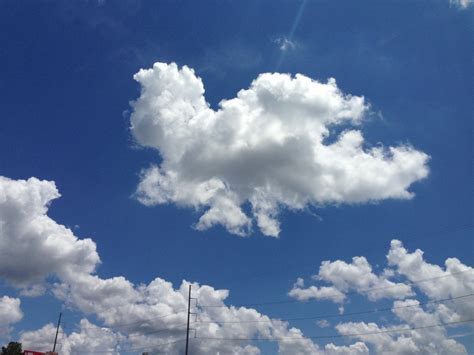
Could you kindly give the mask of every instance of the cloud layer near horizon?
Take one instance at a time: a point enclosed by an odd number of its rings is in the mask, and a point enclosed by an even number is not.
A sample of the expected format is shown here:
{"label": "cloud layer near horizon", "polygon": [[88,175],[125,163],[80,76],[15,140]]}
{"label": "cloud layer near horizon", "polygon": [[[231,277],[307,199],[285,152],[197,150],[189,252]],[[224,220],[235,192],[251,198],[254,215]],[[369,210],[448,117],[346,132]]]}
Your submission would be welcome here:
{"label": "cloud layer near horizon", "polygon": [[[235,98],[221,101],[218,110],[213,110],[205,100],[202,80],[189,67],[178,68],[177,64],[155,63],[153,68],[139,71],[134,77],[141,86],[141,95],[132,105],[131,130],[138,144],[156,149],[162,158],[162,163],[143,170],[136,194],[139,201],[148,206],[167,203],[190,207],[203,212],[195,227],[201,231],[219,223],[235,235],[249,235],[255,220],[262,233],[269,236],[278,236],[280,232],[278,214],[281,209],[301,210],[310,205],[322,206],[328,204],[373,202],[388,199],[410,199],[414,194],[408,190],[411,184],[428,176],[427,155],[407,145],[386,148],[382,146],[368,147],[359,129],[349,127],[360,126],[369,107],[364,97],[345,94],[338,88],[334,78],[322,83],[299,74],[293,77],[287,74],[267,73],[259,75],[247,89],[239,91]],[[247,203],[251,206],[250,217],[241,207]],[[333,130],[343,130],[336,136]],[[335,141],[328,143],[329,138]]]}
{"label": "cloud layer near horizon", "polygon": [[[49,203],[60,195],[52,182],[35,179],[19,180],[0,178],[0,189],[4,196],[0,213],[3,223],[8,219],[8,228],[1,228],[0,241],[21,244],[28,236],[27,242],[14,253],[21,261],[33,257],[38,251],[41,256],[51,258],[56,261],[34,274],[34,264],[26,264],[22,272],[35,277],[19,277],[17,272],[12,271],[12,261],[0,263],[0,277],[17,287],[27,290],[46,282],[56,298],[85,315],[93,315],[104,327],[94,325],[86,319],[81,320],[75,332],[62,330],[61,353],[65,355],[95,351],[119,353],[126,349],[157,350],[172,354],[182,353],[186,316],[188,281],[184,280],[176,289],[172,283],[158,277],[148,284],[135,285],[124,277],[120,276],[105,279],[93,274],[99,259],[94,242],[90,239],[82,240],[47,216]],[[469,298],[423,306],[415,297],[415,287],[388,279],[396,277],[411,281],[421,278],[444,277],[433,281],[416,284],[416,290],[432,301],[474,292],[474,277],[472,268],[453,258],[446,259],[445,268],[424,261],[422,251],[409,252],[399,241],[393,240],[387,257],[388,267],[378,276],[364,256],[354,257],[350,264],[340,260],[323,262],[316,278],[329,284],[333,297],[327,291],[323,298],[317,293],[306,298],[328,299],[338,303],[345,302],[348,292],[354,290],[374,302],[382,297],[395,299],[393,312],[398,321],[383,325],[372,322],[340,322],[334,325],[334,331],[355,340],[347,345],[329,343],[322,346],[305,337],[301,330],[293,327],[286,321],[269,317],[255,309],[227,304],[229,290],[217,290],[211,286],[192,283],[193,296],[200,300],[195,309],[199,314],[199,323],[194,324],[199,338],[248,338],[261,337],[277,342],[279,354],[368,354],[371,348],[378,352],[394,352],[402,354],[446,352],[456,354],[466,354],[464,346],[448,336],[446,328],[425,329],[368,336],[352,334],[372,332],[384,332],[403,327],[420,327],[445,322],[456,322],[474,316],[474,311]],[[193,340],[191,350],[196,353],[260,354],[260,349],[251,342],[218,340],[208,341]],[[21,340],[25,346],[34,345],[48,351],[55,325],[47,324],[40,329],[21,332]],[[0,301],[0,321],[7,321],[7,333],[11,324],[23,319],[19,298],[4,296]],[[70,255],[83,255],[87,263],[72,262],[62,256],[65,251]],[[49,275],[55,275],[55,283],[44,280]],[[303,281],[299,280],[294,288],[304,289]],[[454,278],[442,276],[462,272]],[[219,307],[205,308],[201,304],[215,305]],[[26,220],[27,234],[21,227]],[[373,288],[378,291],[373,294],[366,289]],[[29,292],[27,296],[35,296],[35,292]],[[65,246],[58,251],[57,244]]]}
{"label": "cloud layer near horizon", "polygon": [[[66,305],[87,315],[93,315],[105,325],[105,330],[84,320],[80,322],[79,329],[68,334],[64,332],[61,353],[66,355],[91,351],[110,351],[119,353],[121,348],[159,349],[171,354],[183,353],[184,342],[174,342],[184,338],[184,325],[186,321],[188,282],[184,280],[177,289],[172,283],[158,277],[148,284],[134,284],[122,276],[104,279],[94,273],[100,259],[96,251],[96,244],[90,239],[80,239],[70,230],[47,216],[49,204],[60,195],[53,182],[31,178],[27,180],[14,180],[0,176],[0,244],[6,251],[0,260],[0,278],[20,289],[23,296],[37,296],[46,289],[51,289],[54,296]],[[216,290],[211,286],[192,283],[193,295],[205,304],[219,305],[219,308],[199,309],[199,318],[206,323],[199,325],[197,332],[202,337],[235,337],[252,338],[258,336],[277,340],[280,354],[312,353],[321,354],[367,353],[367,348],[360,341],[348,346],[326,345],[328,352],[309,339],[305,338],[301,330],[289,326],[288,322],[272,319],[252,308],[227,306],[225,302],[229,294],[228,290]],[[190,346],[193,353],[259,354],[260,350],[248,341],[196,341]],[[54,332],[54,325],[48,324],[37,330],[22,332],[20,341],[27,347],[33,345],[40,350],[50,350],[51,336]],[[0,298],[0,322],[5,321],[7,335],[10,325],[19,321],[23,316],[20,307],[20,299],[6,296]],[[246,320],[241,324],[221,324],[220,319],[237,321]],[[260,321],[255,323],[245,323],[254,320]]]}

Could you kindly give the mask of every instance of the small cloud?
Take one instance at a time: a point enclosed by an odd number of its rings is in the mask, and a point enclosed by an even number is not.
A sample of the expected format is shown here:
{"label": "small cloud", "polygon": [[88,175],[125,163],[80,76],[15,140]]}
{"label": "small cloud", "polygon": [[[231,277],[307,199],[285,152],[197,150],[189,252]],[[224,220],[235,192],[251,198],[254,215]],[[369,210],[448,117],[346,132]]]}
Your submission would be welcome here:
{"label": "small cloud", "polygon": [[450,4],[451,6],[455,6],[462,9],[465,9],[474,3],[474,0],[450,0]]}
{"label": "small cloud", "polygon": [[393,269],[385,268],[382,273],[382,277],[387,278],[394,277],[395,275],[395,271]]}
{"label": "small cloud", "polygon": [[294,282],[294,287],[304,287],[304,279],[299,277],[298,277],[295,283]]}
{"label": "small cloud", "polygon": [[272,42],[276,43],[281,51],[286,52],[290,50],[295,50],[297,47],[297,43],[294,41],[286,37],[280,37],[276,39]]}
{"label": "small cloud", "polygon": [[326,328],[330,326],[330,323],[325,319],[320,319],[322,320],[317,320],[316,323],[318,327],[322,328]]}
{"label": "small cloud", "polygon": [[46,287],[45,286],[41,284],[37,284],[27,288],[25,288],[20,291],[20,295],[27,297],[38,297],[44,295],[46,291]]}

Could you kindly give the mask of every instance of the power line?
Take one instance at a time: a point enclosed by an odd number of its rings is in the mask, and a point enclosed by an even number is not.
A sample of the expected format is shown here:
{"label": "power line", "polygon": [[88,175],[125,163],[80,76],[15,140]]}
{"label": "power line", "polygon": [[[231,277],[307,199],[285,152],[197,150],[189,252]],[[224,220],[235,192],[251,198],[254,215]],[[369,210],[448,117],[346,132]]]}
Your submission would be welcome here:
{"label": "power line", "polygon": [[[176,315],[187,312],[187,311],[188,310],[184,309],[173,313],[161,316],[149,318],[142,320],[129,323],[121,323],[114,325],[106,327],[105,326],[85,327],[81,327],[80,330],[90,329],[95,330],[102,330],[106,329],[119,328],[141,324],[158,319],[161,319]],[[72,329],[75,327],[62,327],[65,329]]]}
{"label": "power line", "polygon": [[460,333],[456,334],[449,335],[446,337],[451,338],[462,338],[470,335],[474,335],[474,332],[471,331],[469,332]]}
{"label": "power line", "polygon": [[256,320],[230,321],[222,321],[218,320],[210,321],[198,321],[194,324],[210,324],[214,323],[225,324],[253,323],[272,323],[275,321],[291,321],[308,320],[319,319],[332,318],[347,317],[356,315],[369,314],[381,312],[385,312],[394,310],[399,309],[421,306],[446,302],[474,296],[474,292],[473,294],[469,294],[460,296],[437,300],[429,301],[422,303],[420,303],[395,307],[379,308],[368,310],[347,313],[341,314],[331,314],[289,318],[284,319]]}
{"label": "power line", "polygon": [[164,343],[154,344],[146,346],[134,348],[117,349],[111,350],[98,350],[94,351],[90,350],[78,351],[71,352],[71,354],[82,354],[80,355],[87,354],[111,353],[120,352],[120,353],[127,352],[131,352],[144,350],[151,349],[158,347],[175,344],[176,343],[183,342],[186,340],[184,339],[179,339],[177,340]]}
{"label": "power line", "polygon": [[[146,335],[153,334],[166,331],[182,331],[186,329],[172,328],[162,328],[162,329],[147,331],[149,332],[135,332],[140,334],[138,335]],[[184,323],[186,324],[180,324],[179,327],[184,327],[188,324]]]}
{"label": "power line", "polygon": [[[209,321],[198,321],[193,324],[210,324],[214,323],[225,324],[254,323],[272,323],[275,321],[292,321],[307,320],[331,318],[347,317],[356,315],[367,314],[371,314],[381,312],[392,311],[396,309],[400,309],[434,304],[451,301],[474,296],[474,294],[469,294],[460,296],[414,304],[395,307],[379,308],[342,314],[333,314],[319,315],[304,317],[299,317],[271,320],[259,320],[237,321],[223,321],[219,320]],[[145,332],[135,331],[141,335],[148,335],[166,331],[176,331],[180,330],[183,331],[186,329],[168,328],[164,328]],[[104,335],[99,335],[95,337],[87,335],[88,338],[94,338],[101,337]],[[178,326],[180,327],[184,327],[188,325],[185,323]],[[63,331],[62,335],[66,335]]]}
{"label": "power line", "polygon": [[[294,337],[255,338],[236,338],[224,337],[220,338],[216,337],[202,337],[196,336],[194,340],[207,340],[230,341],[268,341],[291,340],[323,339],[350,337],[357,337],[381,334],[413,331],[423,329],[429,329],[439,327],[446,327],[452,325],[474,322],[474,319],[442,323],[441,323],[415,327],[408,327],[393,329],[388,329],[380,331],[357,333],[314,336]],[[174,341],[145,346],[143,347],[114,350],[98,350],[94,351],[88,350],[86,352],[82,351],[71,352],[71,354],[82,354],[86,353],[91,354],[123,352],[132,352],[170,345],[186,341],[186,339],[179,339]]]}
{"label": "power line", "polygon": [[264,338],[234,338],[224,337],[220,338],[214,337],[195,337],[195,339],[206,340],[238,341],[267,341],[290,340],[295,340],[318,339],[334,338],[351,337],[356,337],[388,333],[397,332],[401,332],[412,331],[422,329],[426,329],[438,327],[444,327],[457,324],[461,324],[465,323],[474,322],[474,319],[452,322],[434,324],[425,326],[413,327],[409,327],[394,329],[389,329],[381,331],[368,332],[362,333],[340,334],[317,336],[306,336],[298,338],[296,337],[286,337]]}
{"label": "power line", "polygon": [[[212,284],[221,284],[225,283],[238,284],[243,284],[242,280],[246,281],[256,279],[262,279],[273,275],[287,273],[298,269],[303,266],[314,265],[314,261],[309,262],[302,262],[291,264],[284,264],[282,268],[276,272],[274,268],[269,271],[257,273],[253,271],[247,275],[234,276],[228,279],[214,281]],[[373,243],[378,244],[390,244],[391,239],[399,239],[404,242],[412,240],[416,237],[417,241],[429,238],[438,235],[443,235],[449,232],[457,232],[472,229],[474,225],[471,223],[452,227],[452,226],[441,226],[438,231],[404,235],[406,237],[391,237],[389,240],[379,239],[373,242],[368,246],[359,250],[359,252],[366,251],[373,247]]]}
{"label": "power line", "polygon": [[[137,330],[130,331],[127,333],[132,334],[147,335],[154,334],[162,332],[170,332],[186,330],[185,328],[181,328],[179,327],[184,327],[188,324],[185,323],[184,324],[176,325],[176,328],[163,328],[144,332]],[[95,336],[91,336],[93,335],[86,334],[88,338],[100,338],[104,336],[104,334],[98,334]],[[97,328],[93,329],[91,330],[95,330],[100,331],[98,330],[107,331],[113,331],[109,328]],[[65,333],[63,332],[63,334],[67,334]]]}
{"label": "power line", "polygon": [[[417,281],[409,281],[405,283],[400,283],[390,286],[378,287],[363,289],[355,291],[350,291],[343,294],[345,295],[358,294],[366,292],[370,292],[387,289],[395,288],[403,286],[408,286],[416,284],[439,279],[447,277],[455,276],[461,274],[474,271],[474,269],[469,269],[463,271],[452,273],[430,278],[415,280]],[[293,303],[302,302],[301,300],[291,299],[293,300],[281,300],[242,304],[238,305],[234,305],[234,307],[248,307],[269,305],[273,305]],[[226,305],[203,305],[199,304],[199,307],[204,308],[216,308],[229,307]],[[333,296],[340,296],[340,293],[332,295],[330,294],[325,296],[325,298]],[[317,299],[315,300],[305,300],[305,302],[310,301],[322,301]]]}
{"label": "power line", "polygon": [[[422,327],[393,329],[384,331],[367,333],[338,335],[318,336],[299,338],[286,337],[282,338],[274,338],[270,339],[264,338],[211,338],[195,337],[195,339],[226,340],[249,340],[269,340],[269,341],[282,339],[302,339],[306,338],[311,339],[357,336],[376,334],[390,332],[405,331],[409,331],[417,329],[421,329],[470,322],[474,321],[474,320],[467,320],[465,321],[438,324]],[[299,317],[284,319],[280,319],[280,321],[290,321],[310,319],[314,319],[336,317],[342,317],[354,315],[387,311],[396,309],[412,307],[451,301],[474,296],[474,294],[468,294],[455,297],[431,301],[410,305],[378,309],[374,309],[362,311],[343,314],[334,314],[320,315],[308,317]],[[248,323],[269,322],[273,322],[272,320],[234,321],[221,321],[217,320],[212,322],[195,322],[199,324],[218,323]],[[129,349],[120,349],[121,352],[134,351],[145,349],[156,346],[163,346],[183,341],[186,339],[180,339],[175,341],[166,343],[162,343],[146,347]],[[164,328],[147,332],[141,332],[140,335],[144,335],[156,333],[163,331],[168,331],[185,330],[181,329]],[[88,351],[88,353],[112,353],[118,350],[105,350],[103,351]],[[179,326],[184,326],[187,324],[183,324]],[[94,328],[96,330],[100,329]]]}

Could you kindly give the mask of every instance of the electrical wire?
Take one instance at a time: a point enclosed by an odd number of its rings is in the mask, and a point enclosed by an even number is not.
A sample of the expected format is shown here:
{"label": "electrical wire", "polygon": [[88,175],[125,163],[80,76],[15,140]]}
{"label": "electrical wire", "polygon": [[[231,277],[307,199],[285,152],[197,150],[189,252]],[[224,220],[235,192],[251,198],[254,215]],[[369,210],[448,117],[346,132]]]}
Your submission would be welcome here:
{"label": "electrical wire", "polygon": [[158,344],[154,344],[146,346],[134,348],[130,348],[109,350],[102,350],[90,351],[92,350],[76,351],[69,353],[71,354],[89,354],[110,353],[118,353],[116,352],[123,353],[132,352],[150,349],[163,346],[170,345],[181,342],[186,341],[186,339],[179,339],[174,341],[163,343]]}
{"label": "electrical wire", "polygon": [[[102,330],[106,329],[119,328],[141,324],[158,319],[161,319],[180,314],[185,313],[187,312],[187,308],[183,310],[177,311],[177,312],[161,316],[149,318],[144,320],[137,321],[129,323],[120,323],[112,326],[104,327],[99,326],[89,327],[81,327],[80,330],[92,329],[93,330]],[[74,327],[62,327],[65,329],[72,329],[76,327]]]}
{"label": "electrical wire", "polygon": [[196,337],[192,339],[211,340],[234,341],[267,341],[290,340],[295,340],[318,339],[334,338],[351,337],[359,337],[363,336],[380,334],[396,332],[404,332],[417,330],[422,329],[428,329],[438,327],[446,327],[451,325],[467,323],[474,322],[474,319],[467,320],[451,322],[434,324],[425,326],[413,327],[409,327],[393,329],[389,329],[381,331],[367,332],[361,333],[339,334],[330,335],[314,336],[306,336],[298,338],[296,337],[286,337],[264,338],[234,338],[224,337],[220,338],[214,337]]}
{"label": "electrical wire", "polygon": [[346,313],[342,314],[334,314],[319,315],[303,317],[298,317],[282,319],[266,320],[254,320],[232,321],[219,320],[209,321],[202,321],[192,322],[195,324],[210,324],[214,323],[225,324],[253,323],[272,323],[275,321],[292,321],[309,320],[331,318],[347,317],[357,315],[367,314],[371,314],[381,312],[393,311],[393,310],[434,304],[446,302],[474,296],[474,292],[473,294],[469,294],[460,296],[437,300],[429,301],[421,303],[414,304],[395,307],[379,308],[368,310],[353,312]]}
{"label": "electrical wire", "polygon": [[[387,289],[395,288],[403,286],[407,286],[439,279],[454,276],[468,272],[474,271],[474,269],[469,269],[463,271],[452,273],[447,274],[435,277],[425,279],[421,279],[414,281],[409,281],[405,283],[400,283],[390,286],[378,287],[363,289],[355,291],[350,291],[343,294],[346,295],[358,294],[366,292],[370,292]],[[234,307],[251,307],[258,306],[273,305],[293,303],[302,302],[301,300],[294,299],[290,300],[281,300],[271,301],[252,303],[247,303],[238,305],[234,305]],[[199,308],[218,308],[229,307],[226,305],[205,305],[199,304]],[[310,301],[322,301],[317,299],[315,300],[305,300],[305,302]],[[333,297],[340,296],[340,293],[336,294],[336,292]],[[332,295],[327,295],[324,297],[329,297]]]}
{"label": "electrical wire", "polygon": [[[379,308],[369,310],[339,314],[333,314],[319,315],[304,317],[298,317],[282,319],[278,319],[277,321],[292,321],[307,320],[346,317],[364,314],[371,314],[379,312],[393,311],[393,310],[420,306],[451,301],[474,296],[474,294],[470,294],[449,298],[408,305],[395,307]],[[203,324],[210,324],[214,323],[225,324],[254,323],[271,323],[276,320],[266,320],[232,321],[226,321],[216,320],[214,321],[202,321],[192,322],[196,325]],[[186,329],[167,328],[163,328],[146,332],[139,332],[140,335],[148,335],[166,331],[177,331],[181,330],[183,331]],[[87,338],[94,338],[101,337],[104,335],[99,335],[96,337],[87,334]],[[65,333],[61,331],[61,335],[65,336]],[[181,326],[186,326],[186,324],[182,324]]]}
{"label": "electrical wire", "polygon": [[[185,324],[176,325],[176,328],[162,328],[154,330],[143,332],[139,330],[128,331],[125,331],[125,333],[132,334],[147,335],[154,334],[162,332],[170,332],[177,331],[186,330],[186,328],[183,329],[179,327],[184,327],[188,324],[187,323],[183,323]],[[89,338],[100,338],[104,336],[104,334],[97,334],[94,336],[90,334],[85,335]],[[97,330],[97,331],[101,330],[105,332],[108,331],[114,331],[109,328],[97,328],[91,330]],[[112,333],[107,333],[110,334]]]}
{"label": "electrical wire", "polygon": [[[301,262],[291,264],[284,264],[281,269],[276,272],[274,268],[270,271],[257,273],[254,271],[246,275],[240,275],[227,279],[214,281],[212,284],[241,284],[250,280],[267,278],[273,275],[279,275],[299,269],[303,266],[314,266],[314,261],[308,262]],[[400,239],[405,242],[415,239],[422,240],[427,238],[431,238],[436,235],[442,235],[451,232],[457,232],[467,230],[474,228],[474,224],[470,223],[456,226],[450,226],[440,227],[439,232],[428,232],[419,234],[410,234],[404,237],[398,237],[395,239]],[[373,247],[374,244],[385,244],[390,243],[390,240],[381,239],[373,242],[368,246],[359,250],[359,252],[366,251]]]}

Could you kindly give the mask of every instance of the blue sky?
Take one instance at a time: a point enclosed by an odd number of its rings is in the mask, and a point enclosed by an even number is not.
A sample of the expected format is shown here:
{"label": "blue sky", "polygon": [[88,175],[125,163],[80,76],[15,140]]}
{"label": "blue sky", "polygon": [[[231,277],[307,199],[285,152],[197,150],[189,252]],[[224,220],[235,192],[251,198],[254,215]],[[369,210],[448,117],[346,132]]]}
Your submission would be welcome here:
{"label": "blue sky", "polygon": [[[474,246],[472,236],[472,53],[472,5],[463,6],[447,0],[421,1],[164,1],[11,1],[0,2],[0,152],[0,175],[13,180],[36,178],[55,182],[62,197],[49,204],[48,217],[70,228],[79,239],[93,238],[102,262],[96,272],[103,279],[121,275],[134,284],[149,283],[158,276],[179,287],[183,279],[231,291],[226,304],[245,304],[293,298],[287,295],[299,276],[308,282],[324,260],[351,262],[353,256],[365,256],[378,275],[386,266],[391,239],[399,239],[410,253],[421,248],[427,263],[443,266],[446,258],[458,258],[464,265],[472,265]],[[163,150],[147,148],[129,125],[135,110],[129,103],[141,96],[141,85],[132,78],[141,68],[150,69],[156,61],[191,67],[204,83],[206,100],[215,111],[222,99],[233,99],[239,90],[248,88],[257,75],[268,72],[299,73],[325,84],[332,76],[343,93],[364,97],[367,107],[363,123],[356,127],[363,132],[365,149],[382,144],[386,147],[409,145],[416,151],[429,155],[427,178],[414,179],[407,189],[416,195],[411,199],[375,198],[376,202],[325,203],[314,199],[302,209],[280,204],[277,217],[281,229],[278,238],[265,236],[255,224],[247,237],[236,236],[220,224],[201,231],[193,228],[207,207],[190,208],[173,201],[149,207],[138,201],[135,194],[142,169],[163,163]],[[1,273],[0,295],[21,299],[22,319],[10,326],[9,338],[21,338],[22,331],[39,329],[56,318],[62,308],[66,324],[73,327],[83,316],[98,324],[107,324],[97,311],[87,312],[78,304],[52,295],[52,283],[67,283],[53,269],[47,276],[45,295],[30,298],[19,294],[22,288],[9,281],[7,271]],[[336,302],[322,301],[255,307],[260,312],[276,319],[339,311]],[[355,294],[344,308],[354,311],[392,305],[393,298],[375,302]],[[335,334],[334,328],[318,328],[313,321],[293,323],[306,335]],[[400,324],[400,320],[385,314],[351,321],[374,321],[382,325]],[[332,127],[326,144],[336,141],[340,132],[351,127],[350,123]],[[474,351],[472,334],[455,339],[470,353]],[[341,338],[330,340],[339,345],[351,345],[355,339]],[[251,204],[244,197],[241,209],[251,217]],[[260,346],[262,353],[274,353],[276,344]],[[435,296],[418,291],[416,298],[423,302]],[[254,172],[244,164],[238,170],[251,177]],[[472,327],[462,326],[451,333],[472,332]],[[401,273],[401,281],[418,279]],[[374,344],[366,343],[372,352],[377,352]],[[124,348],[137,344],[129,339]]]}

